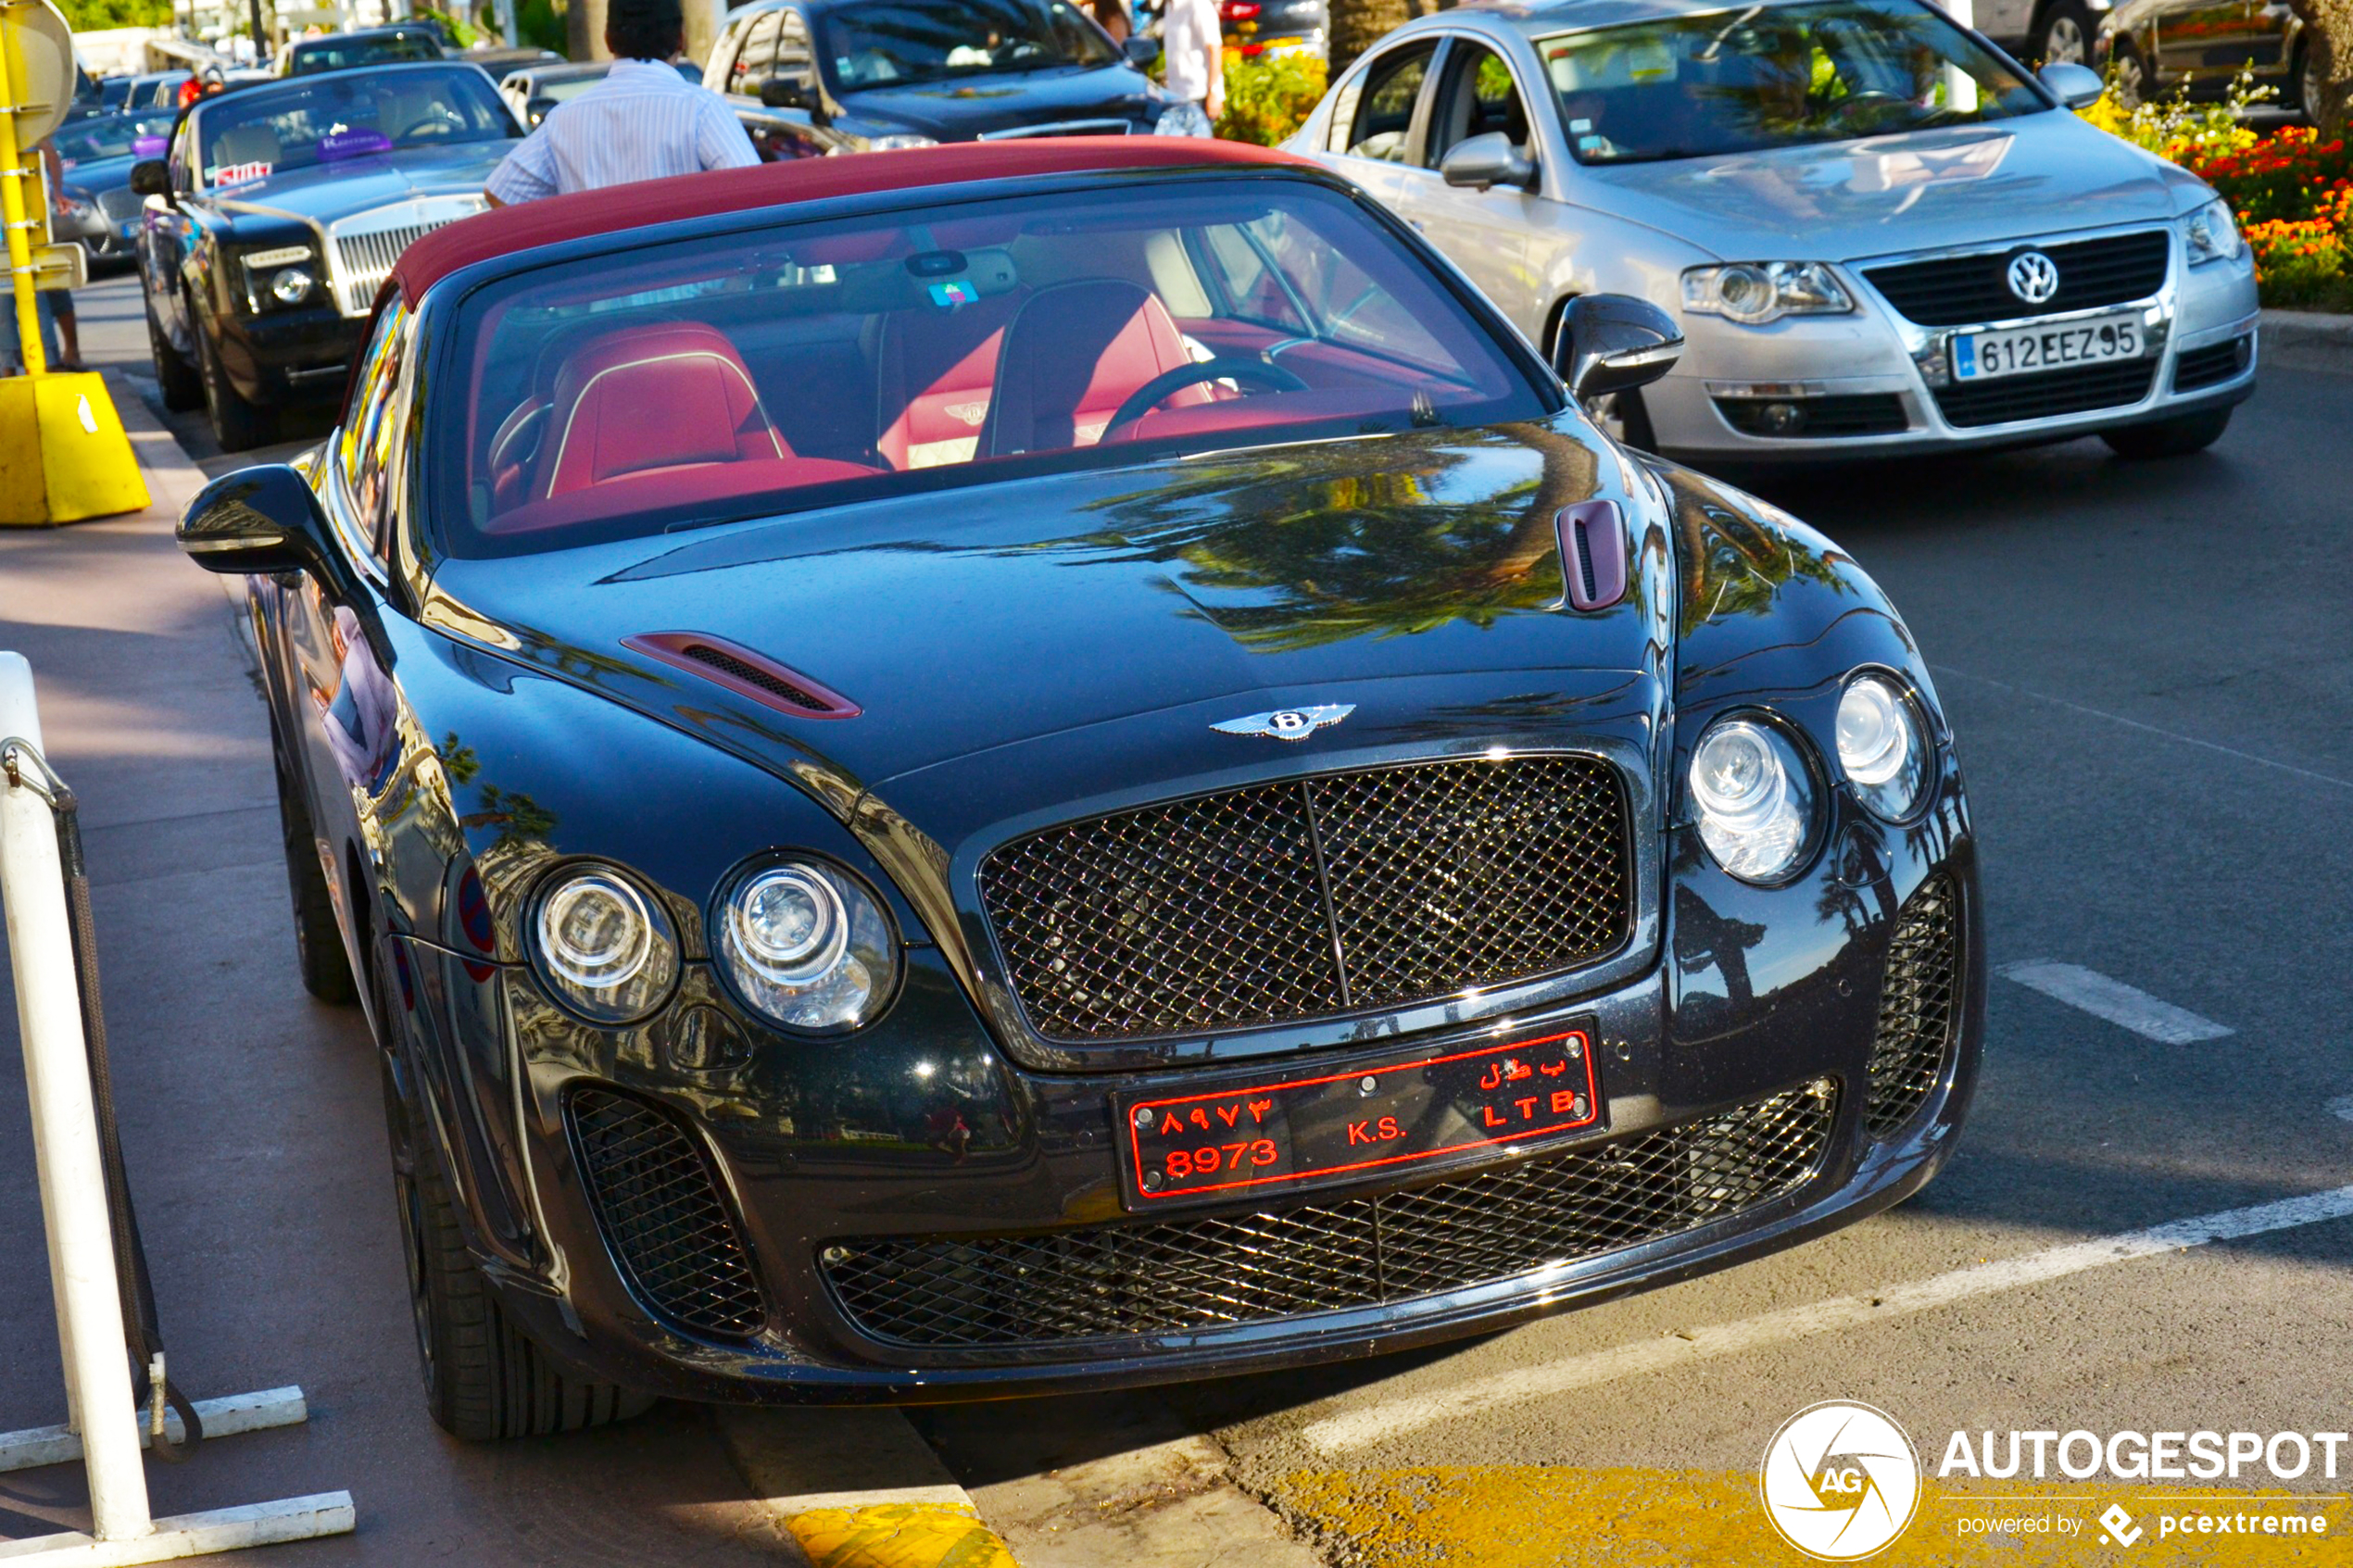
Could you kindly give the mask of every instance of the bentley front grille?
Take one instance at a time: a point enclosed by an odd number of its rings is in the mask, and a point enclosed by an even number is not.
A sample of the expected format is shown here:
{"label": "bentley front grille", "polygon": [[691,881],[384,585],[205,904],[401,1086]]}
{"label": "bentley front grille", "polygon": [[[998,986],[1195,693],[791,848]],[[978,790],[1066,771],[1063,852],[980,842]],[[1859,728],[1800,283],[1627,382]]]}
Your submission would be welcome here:
{"label": "bentley front grille", "polygon": [[[2133,302],[2156,295],[2164,284],[2171,262],[2171,242],[2167,231],[2156,230],[2140,232],[1920,259],[1866,268],[1863,274],[1900,314],[1923,326],[1955,326],[2041,316]],[[2025,304],[2009,288],[2006,274],[2012,257],[2032,248],[2050,258],[2059,275],[2057,293],[2044,303]]]}
{"label": "bentley front grille", "polygon": [[1877,1026],[1868,1069],[1869,1088],[1865,1122],[1872,1136],[1884,1138],[1904,1127],[1923,1106],[1943,1079],[1961,1013],[1961,910],[1954,883],[1940,873],[1917,891],[1898,914],[1885,965]]}
{"label": "bentley front grille", "polygon": [[1615,769],[1592,757],[1543,756],[1416,764],[1256,785],[1046,829],[996,849],[980,868],[981,898],[1030,1025],[1049,1039],[1095,1041],[1242,1028],[1381,1007],[1511,983],[1592,962],[1618,949],[1632,933],[1633,888],[1629,808]]}
{"label": "bentley front grille", "polygon": [[1415,1188],[1224,1215],[1135,1222],[1041,1234],[940,1239],[869,1238],[837,1241],[821,1248],[820,1265],[847,1318],[866,1336],[893,1345],[931,1349],[990,1349],[1203,1330],[1397,1302],[1525,1275],[1730,1219],[1799,1189],[1820,1169],[1835,1117],[1835,1095],[1827,1084],[1782,1093],[1700,1120]]}
{"label": "bentley front grille", "polygon": [[578,1157],[606,1242],[640,1298],[661,1315],[692,1333],[741,1338],[758,1331],[766,1318],[761,1297],[734,1218],[703,1153],[675,1117],[631,1096],[584,1087],[568,1096],[567,1111]]}

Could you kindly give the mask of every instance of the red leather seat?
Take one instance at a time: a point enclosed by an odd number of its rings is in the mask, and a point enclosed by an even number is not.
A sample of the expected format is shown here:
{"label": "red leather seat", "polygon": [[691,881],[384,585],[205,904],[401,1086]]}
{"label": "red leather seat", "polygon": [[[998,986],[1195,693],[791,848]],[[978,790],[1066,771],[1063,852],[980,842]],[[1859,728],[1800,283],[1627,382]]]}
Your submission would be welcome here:
{"label": "red leather seat", "polygon": [[[985,457],[1094,445],[1121,402],[1157,375],[1191,361],[1182,336],[1158,297],[1139,285],[1114,279],[1054,284],[1031,295],[1006,329],[998,364],[996,384],[978,450]],[[1209,389],[1198,383],[1174,394],[1164,406],[1181,406],[1209,401]]]}
{"label": "red leather seat", "polygon": [[881,317],[876,351],[878,451],[892,467],[900,470],[972,460],[992,399],[1004,329],[1020,307],[1021,295],[988,296],[951,313],[892,311]]}
{"label": "red leather seat", "polygon": [[556,376],[548,425],[538,445],[535,497],[556,496],[621,477],[705,465],[789,458],[795,455],[767,417],[744,360],[725,334],[700,323],[662,323],[618,330],[573,351]]}

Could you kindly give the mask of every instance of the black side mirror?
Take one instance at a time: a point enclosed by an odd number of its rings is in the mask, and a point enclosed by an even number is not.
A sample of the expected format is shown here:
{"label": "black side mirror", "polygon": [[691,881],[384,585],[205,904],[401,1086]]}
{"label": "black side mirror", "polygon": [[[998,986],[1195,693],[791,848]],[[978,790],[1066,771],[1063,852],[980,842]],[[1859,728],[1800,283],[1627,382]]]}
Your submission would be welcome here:
{"label": "black side mirror", "polygon": [[129,188],[135,194],[143,196],[169,194],[169,176],[165,162],[160,159],[150,158],[138,161],[131,169],[128,180]]}
{"label": "black side mirror", "polygon": [[1555,367],[1575,397],[1585,403],[1654,383],[1667,373],[1679,358],[1685,341],[1674,319],[1655,305],[1628,295],[1592,295],[1571,299],[1565,315],[1555,350]]}
{"label": "black side mirror", "polygon": [[2041,83],[2057,98],[2063,107],[2071,110],[2084,107],[2098,100],[2106,88],[2101,77],[2089,68],[2079,63],[2057,62],[2043,66],[2036,73]]}
{"label": "black side mirror", "polygon": [[803,78],[772,77],[761,82],[759,94],[761,104],[766,107],[817,112],[822,109],[822,102],[814,87]]}
{"label": "black side mirror", "polygon": [[1523,189],[1532,188],[1538,176],[1535,164],[1502,132],[1489,132],[1465,139],[1444,153],[1440,165],[1441,175],[1447,185],[1484,190],[1498,184]]}
{"label": "black side mirror", "polygon": [[1140,34],[1133,34],[1125,41],[1124,49],[1128,61],[1139,69],[1148,68],[1162,56],[1163,51],[1160,40]]}
{"label": "black side mirror", "polygon": [[552,96],[535,95],[526,101],[526,119],[528,124],[535,127],[540,124],[560,101]]}
{"label": "black side mirror", "polygon": [[350,567],[330,539],[330,526],[314,491],[296,470],[281,463],[244,468],[213,482],[198,494],[184,511],[175,533],[181,546],[199,567],[226,574],[266,574],[298,571],[312,575],[333,602],[349,603],[358,596],[358,584]]}

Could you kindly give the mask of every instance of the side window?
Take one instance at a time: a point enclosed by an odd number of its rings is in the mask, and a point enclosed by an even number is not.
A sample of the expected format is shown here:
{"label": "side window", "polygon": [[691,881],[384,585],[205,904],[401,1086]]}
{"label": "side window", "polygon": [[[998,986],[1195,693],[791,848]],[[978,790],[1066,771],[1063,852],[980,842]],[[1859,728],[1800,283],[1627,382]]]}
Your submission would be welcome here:
{"label": "side window", "polygon": [[1428,131],[1426,162],[1434,168],[1451,147],[1475,135],[1503,132],[1515,146],[1526,148],[1530,135],[1529,117],[1510,69],[1503,58],[1486,46],[1459,41],[1449,56],[1446,89]]}
{"label": "side window", "polygon": [[728,92],[757,97],[760,84],[774,74],[783,12],[771,12],[755,19],[747,31],[730,75]]}
{"label": "side window", "polygon": [[1336,104],[1333,133],[1336,144],[1344,135],[1345,143],[1335,148],[1351,156],[1393,162],[1404,161],[1414,111],[1436,45],[1434,41],[1397,51],[1376,61],[1359,79],[1362,85],[1352,112],[1343,121],[1340,111],[1352,106]]}
{"label": "side window", "polygon": [[183,119],[169,153],[168,182],[173,192],[184,194],[194,190],[193,173],[191,166],[191,150],[194,144],[195,122],[193,117]]}
{"label": "side window", "polygon": [[813,65],[808,24],[799,11],[783,11],[776,34],[772,76],[794,79],[813,83]]}
{"label": "side window", "polygon": [[379,555],[389,508],[389,489],[393,477],[389,461],[396,429],[397,383],[409,315],[405,303],[396,298],[384,310],[361,359],[352,402],[338,440],[336,460],[355,521]]}

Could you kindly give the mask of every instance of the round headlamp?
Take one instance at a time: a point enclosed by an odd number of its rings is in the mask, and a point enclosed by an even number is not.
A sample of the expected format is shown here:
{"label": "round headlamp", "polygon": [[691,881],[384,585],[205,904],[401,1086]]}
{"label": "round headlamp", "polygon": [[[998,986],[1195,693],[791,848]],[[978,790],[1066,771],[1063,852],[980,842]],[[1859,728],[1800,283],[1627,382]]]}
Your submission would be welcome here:
{"label": "round headlamp", "polygon": [[783,1029],[812,1034],[844,1034],[874,1020],[889,1000],[897,980],[900,944],[880,901],[856,876],[825,861],[796,858],[758,866],[737,877],[715,922],[721,967],[736,994],[752,1010]]}
{"label": "round headlamp", "polygon": [[315,280],[306,269],[297,266],[283,268],[275,273],[270,284],[271,294],[282,304],[291,306],[308,296],[314,286]]}
{"label": "round headlamp", "polygon": [[1842,695],[1834,722],[1841,770],[1866,807],[1881,818],[1897,822],[1911,815],[1920,802],[1927,778],[1928,745],[1918,709],[1907,694],[1885,674],[1865,673],[1853,678]]}
{"label": "round headlamp", "polygon": [[1795,868],[1811,844],[1815,817],[1812,782],[1793,744],[1774,725],[1751,717],[1722,718],[1708,727],[1693,751],[1688,772],[1688,792],[1702,841],[1718,863],[1730,874],[1753,883],[1775,883]]}
{"label": "round headlamp", "polygon": [[579,867],[560,872],[540,891],[532,927],[531,958],[541,979],[556,997],[591,1021],[607,1023],[629,1022],[649,1014],[668,995],[679,970],[676,940],[659,907],[619,872],[604,867]]}

